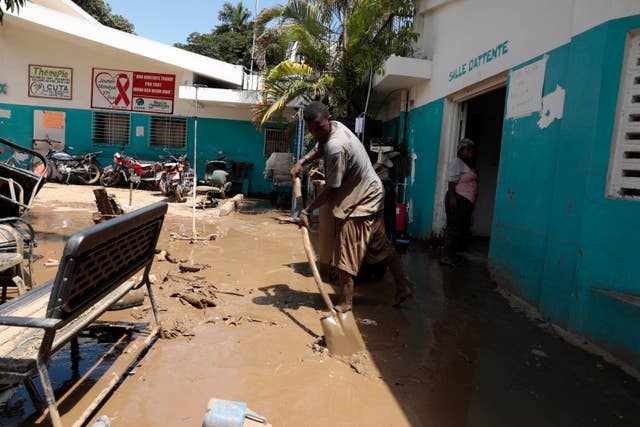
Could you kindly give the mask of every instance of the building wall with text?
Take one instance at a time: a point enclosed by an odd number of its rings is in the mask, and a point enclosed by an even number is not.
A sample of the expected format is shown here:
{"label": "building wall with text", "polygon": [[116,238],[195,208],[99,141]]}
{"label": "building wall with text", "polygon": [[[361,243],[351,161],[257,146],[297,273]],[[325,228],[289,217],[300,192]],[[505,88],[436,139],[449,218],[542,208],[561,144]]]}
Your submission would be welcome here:
{"label": "building wall with text", "polygon": [[[508,72],[501,150],[489,255],[489,266],[498,283],[518,294],[539,309],[543,316],[571,331],[582,334],[630,364],[640,368],[640,334],[634,326],[640,313],[640,290],[634,256],[640,240],[640,232],[635,225],[640,214],[640,201],[613,197],[606,193],[625,50],[629,36],[640,33],[640,3],[622,1],[606,2],[610,11],[595,2],[499,2],[482,2],[484,8],[480,10],[479,2],[447,2],[434,13],[447,17],[442,22],[431,14],[429,34],[432,40],[433,75],[429,83],[409,89],[409,96],[415,103],[408,116],[409,147],[414,165],[409,187],[411,209],[409,231],[413,236],[425,238],[431,234],[436,197],[435,180],[443,164],[437,160],[442,149],[443,104],[446,98],[498,73]],[[518,71],[533,69],[543,63],[540,84],[541,108],[537,111],[527,110],[526,96],[516,93]],[[469,59],[487,51],[478,45],[497,46],[508,39],[508,51],[469,69]],[[533,13],[520,12],[527,18],[516,22],[511,10],[512,5]],[[497,4],[505,4],[506,16],[500,15]],[[452,25],[454,12],[460,20],[457,26]],[[545,101],[554,103],[546,110]],[[444,53],[447,42],[451,52]]]}
{"label": "building wall with text", "polygon": [[[119,146],[92,143],[92,116],[94,112],[123,112],[131,115],[131,130],[129,143],[125,147],[125,152],[147,159],[157,159],[163,148],[150,146],[150,117],[155,116],[181,117],[188,121],[185,152],[193,154],[195,102],[178,98],[178,87],[186,81],[193,81],[195,75],[192,71],[47,29],[33,25],[27,30],[6,20],[0,28],[0,56],[2,60],[2,71],[0,75],[0,136],[29,147],[34,134],[34,110],[40,110],[64,113],[63,129],[50,129],[51,137],[62,136],[69,152],[78,154],[93,151],[104,151],[98,160],[104,165],[110,164],[113,152],[120,150]],[[266,159],[263,154],[264,135],[251,124],[252,113],[249,105],[235,107],[212,102],[199,104],[198,160],[215,159],[224,154],[228,159],[254,164],[250,172],[250,192],[263,193],[271,191],[271,183],[264,180],[263,166]],[[134,76],[147,77],[148,91],[164,92],[157,97],[144,100],[134,92]],[[97,90],[95,86],[99,72],[102,85],[111,78],[112,88]],[[152,83],[166,77],[174,77],[170,86]],[[130,80],[118,81],[117,75],[128,72]],[[109,108],[108,102],[118,102],[122,109]],[[124,89],[129,89],[126,107],[122,96]],[[197,169],[201,176],[205,167],[198,162]]]}

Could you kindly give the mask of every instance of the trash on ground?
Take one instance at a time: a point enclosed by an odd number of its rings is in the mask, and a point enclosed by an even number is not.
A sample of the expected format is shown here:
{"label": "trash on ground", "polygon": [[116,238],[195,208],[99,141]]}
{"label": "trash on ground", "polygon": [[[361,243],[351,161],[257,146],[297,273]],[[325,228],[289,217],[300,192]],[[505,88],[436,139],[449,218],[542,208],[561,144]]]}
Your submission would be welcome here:
{"label": "trash on ground", "polygon": [[179,298],[181,302],[188,303],[197,308],[202,309],[208,307],[214,307],[218,304],[211,298],[201,293],[197,292],[191,292],[187,291],[185,292],[179,292],[171,294],[170,296]]}

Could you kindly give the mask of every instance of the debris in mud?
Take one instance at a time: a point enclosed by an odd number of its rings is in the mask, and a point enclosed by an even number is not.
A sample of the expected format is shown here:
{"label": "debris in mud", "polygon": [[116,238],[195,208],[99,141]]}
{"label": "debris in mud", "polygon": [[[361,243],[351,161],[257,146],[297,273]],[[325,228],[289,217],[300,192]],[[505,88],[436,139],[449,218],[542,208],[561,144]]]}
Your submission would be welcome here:
{"label": "debris in mud", "polygon": [[364,376],[371,378],[381,379],[382,377],[380,373],[374,365],[371,360],[371,359],[365,351],[361,351],[350,356],[347,361],[348,365],[357,373]]}
{"label": "debris in mud", "polygon": [[323,360],[329,356],[329,351],[325,344],[324,337],[317,337],[313,343],[308,344],[314,354],[320,356],[321,360]]}
{"label": "debris in mud", "polygon": [[377,321],[371,319],[361,318],[357,318],[357,322],[362,324],[365,325],[369,325],[376,326],[378,325]]}
{"label": "debris in mud", "polygon": [[216,240],[217,236],[215,234],[211,234],[206,236],[200,236],[196,234],[195,236],[189,236],[183,233],[170,232],[170,238],[173,240],[183,240],[188,241],[193,244],[196,241],[209,241]]}
{"label": "debris in mud", "polygon": [[179,298],[182,303],[188,303],[197,308],[202,309],[209,307],[214,307],[218,304],[211,298],[207,296],[200,292],[196,292],[192,290],[192,291],[179,292],[171,294],[170,296]]}
{"label": "debris in mud", "polygon": [[145,307],[141,309],[138,307],[133,307],[130,313],[130,314],[134,319],[139,320],[143,319],[146,313],[150,308],[151,307]]}
{"label": "debris in mud", "polygon": [[55,267],[59,265],[59,261],[54,259],[48,259],[43,265],[46,267]]}
{"label": "debris in mud", "polygon": [[176,319],[173,326],[170,328],[163,328],[162,333],[164,338],[175,338],[178,336],[195,336],[192,327],[187,319]]}
{"label": "debris in mud", "polygon": [[262,319],[250,316],[242,315],[226,315],[222,317],[222,319],[226,325],[238,326],[245,322],[245,321],[251,323],[253,322],[270,324],[268,325],[272,326],[279,326],[278,322],[271,320]]}
{"label": "debris in mud", "polygon": [[178,263],[178,261],[171,256],[166,250],[161,250],[157,255],[157,261],[162,262]]}
{"label": "debris in mud", "polygon": [[210,267],[208,264],[197,264],[179,263],[179,268],[182,273],[187,272],[197,272],[201,270],[204,270]]}
{"label": "debris in mud", "polygon": [[214,294],[219,293],[231,295],[240,296],[242,297],[246,295],[237,288],[233,289],[235,290],[230,290],[223,288],[222,289],[216,285],[210,284],[208,290],[209,292]]}

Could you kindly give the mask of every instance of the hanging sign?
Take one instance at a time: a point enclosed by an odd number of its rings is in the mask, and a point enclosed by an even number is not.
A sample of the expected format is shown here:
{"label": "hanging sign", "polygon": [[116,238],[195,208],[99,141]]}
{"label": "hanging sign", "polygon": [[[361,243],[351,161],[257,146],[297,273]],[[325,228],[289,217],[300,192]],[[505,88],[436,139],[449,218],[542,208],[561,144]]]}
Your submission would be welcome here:
{"label": "hanging sign", "polygon": [[506,106],[506,118],[517,118],[524,117],[541,110],[542,106],[542,95],[547,59],[546,55],[542,59],[514,71],[511,71],[509,75],[508,96]]}
{"label": "hanging sign", "polygon": [[67,100],[72,100],[72,68],[39,65],[29,64],[28,96],[33,97],[62,99]]}
{"label": "hanging sign", "polygon": [[169,74],[152,73],[131,71],[93,68],[92,77],[92,108],[145,112],[150,113],[172,114],[173,110],[175,90],[175,75]]}

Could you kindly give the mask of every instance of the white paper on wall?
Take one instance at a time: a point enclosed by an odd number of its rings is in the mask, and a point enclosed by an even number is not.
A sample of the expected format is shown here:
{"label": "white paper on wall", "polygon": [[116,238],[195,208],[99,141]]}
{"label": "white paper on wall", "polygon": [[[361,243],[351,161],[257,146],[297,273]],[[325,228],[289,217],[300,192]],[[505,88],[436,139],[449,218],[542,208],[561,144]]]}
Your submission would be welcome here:
{"label": "white paper on wall", "polygon": [[543,58],[533,63],[514,71],[510,71],[509,81],[506,118],[517,118],[527,116],[535,112],[541,111],[542,105],[542,94],[547,58],[546,54]]}

